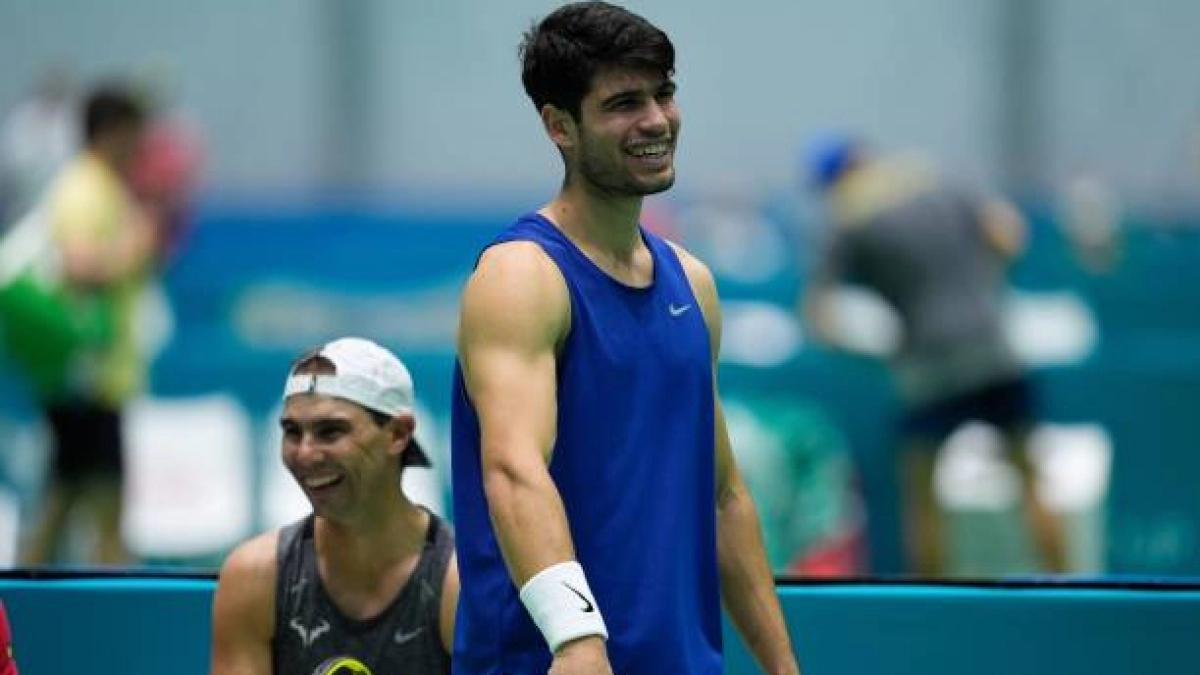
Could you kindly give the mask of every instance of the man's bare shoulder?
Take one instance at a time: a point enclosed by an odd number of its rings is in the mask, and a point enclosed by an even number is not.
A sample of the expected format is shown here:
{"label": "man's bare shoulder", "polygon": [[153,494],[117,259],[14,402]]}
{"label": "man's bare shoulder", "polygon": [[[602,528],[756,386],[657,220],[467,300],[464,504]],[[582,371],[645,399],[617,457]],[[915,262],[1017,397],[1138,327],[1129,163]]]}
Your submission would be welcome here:
{"label": "man's bare shoulder", "polygon": [[464,291],[464,315],[468,318],[473,316],[484,317],[488,322],[519,320],[523,318],[556,316],[566,310],[569,303],[565,279],[555,262],[539,244],[529,241],[509,241],[490,247],[481,257]]}
{"label": "man's bare shoulder", "polygon": [[463,293],[458,336],[458,353],[469,376],[482,361],[503,354],[543,355],[551,353],[570,330],[571,302],[566,280],[553,260],[537,243],[525,241],[514,241],[493,246],[482,256]]}
{"label": "man's bare shoulder", "polygon": [[701,260],[679,244],[666,239],[668,245],[674,250],[695,292],[699,294],[711,294],[715,296],[715,281],[709,267]]}
{"label": "man's bare shoulder", "polygon": [[276,575],[277,559],[277,548],[280,531],[275,529],[260,534],[238,545],[228,554],[221,568],[219,584],[233,583],[240,584],[246,582],[254,583],[269,580],[273,583]]}
{"label": "man's bare shoulder", "polygon": [[270,644],[275,628],[274,622],[276,593],[275,544],[278,540],[278,529],[257,536],[239,545],[230,552],[222,566],[213,600],[212,647],[212,675],[227,675],[270,672]]}
{"label": "man's bare shoulder", "polygon": [[495,244],[489,247],[481,254],[476,269],[476,275],[502,271],[507,274],[543,274],[550,270],[557,268],[550,256],[538,242],[527,240],[514,240]]}

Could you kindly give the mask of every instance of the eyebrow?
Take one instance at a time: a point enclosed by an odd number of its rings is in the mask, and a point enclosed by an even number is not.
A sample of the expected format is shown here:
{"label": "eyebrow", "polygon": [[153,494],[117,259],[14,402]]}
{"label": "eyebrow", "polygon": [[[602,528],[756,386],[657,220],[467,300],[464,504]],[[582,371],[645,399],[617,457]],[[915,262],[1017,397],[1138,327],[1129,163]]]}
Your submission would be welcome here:
{"label": "eyebrow", "polygon": [[[353,421],[342,417],[330,416],[323,416],[306,420],[306,424],[310,426],[329,425],[333,424],[351,426]],[[294,418],[289,416],[282,416],[279,420],[280,427],[289,426],[302,426],[301,422]]]}
{"label": "eyebrow", "polygon": [[[616,102],[623,98],[640,95],[644,89],[640,87],[632,87],[620,90],[604,98],[600,103],[603,108]],[[677,90],[677,85],[672,79],[667,78],[653,88],[655,95],[665,89],[673,93]]]}
{"label": "eyebrow", "polygon": [[606,107],[623,99],[638,95],[640,93],[640,89],[634,88],[621,90],[612,94],[601,101],[601,106]]}

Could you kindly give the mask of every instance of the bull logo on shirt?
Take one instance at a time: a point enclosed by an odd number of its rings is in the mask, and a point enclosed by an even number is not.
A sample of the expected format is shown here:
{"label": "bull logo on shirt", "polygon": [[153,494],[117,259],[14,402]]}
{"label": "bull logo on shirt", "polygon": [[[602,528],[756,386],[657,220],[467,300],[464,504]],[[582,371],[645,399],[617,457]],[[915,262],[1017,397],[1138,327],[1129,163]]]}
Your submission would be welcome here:
{"label": "bull logo on shirt", "polygon": [[299,617],[293,617],[289,624],[298,634],[303,644],[306,648],[311,646],[315,641],[319,637],[330,630],[331,626],[326,620],[321,619],[317,625],[307,628],[301,623]]}

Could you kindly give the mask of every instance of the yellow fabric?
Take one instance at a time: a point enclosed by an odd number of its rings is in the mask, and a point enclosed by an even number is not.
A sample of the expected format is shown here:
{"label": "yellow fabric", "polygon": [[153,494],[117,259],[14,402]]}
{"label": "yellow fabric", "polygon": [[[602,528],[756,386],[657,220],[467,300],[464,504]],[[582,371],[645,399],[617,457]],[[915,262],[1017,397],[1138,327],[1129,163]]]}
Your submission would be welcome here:
{"label": "yellow fabric", "polygon": [[[132,197],[122,181],[107,165],[88,153],[83,153],[62,171],[49,196],[48,213],[53,240],[60,246],[70,243],[110,250],[127,236],[127,228],[135,227],[134,219],[140,217]],[[101,292],[108,293],[116,312],[114,339],[111,344],[89,356],[93,370],[89,379],[90,393],[102,402],[115,406],[122,404],[142,389],[146,378],[146,365],[136,344],[135,327],[136,301],[145,284],[143,265],[137,270],[117,279]]]}

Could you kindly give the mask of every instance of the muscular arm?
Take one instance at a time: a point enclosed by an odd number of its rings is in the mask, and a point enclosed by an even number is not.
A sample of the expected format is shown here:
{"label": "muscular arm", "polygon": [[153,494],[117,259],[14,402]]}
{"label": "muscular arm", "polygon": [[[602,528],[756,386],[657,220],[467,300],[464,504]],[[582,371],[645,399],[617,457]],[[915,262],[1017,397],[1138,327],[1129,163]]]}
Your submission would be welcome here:
{"label": "muscular arm", "polygon": [[274,629],[274,604],[275,600],[277,532],[271,532],[257,537],[239,546],[229,556],[222,567],[213,603],[213,628],[210,675],[270,675],[272,671],[271,649],[270,644]]}
{"label": "muscular arm", "polygon": [[766,674],[791,674],[799,671],[765,553],[756,509],[734,461],[722,411],[717,403],[717,504],[718,560],[723,603],[739,633]]}
{"label": "muscular arm", "polygon": [[[837,232],[831,232],[827,241],[823,242],[817,265],[807,282],[803,293],[798,300],[798,313],[806,328],[819,340],[831,346],[837,346],[841,340],[837,314],[837,291],[843,282],[847,263],[845,259],[849,254],[847,244]],[[833,225],[835,229],[841,226]]]}
{"label": "muscular arm", "polygon": [[439,631],[442,644],[447,654],[453,654],[453,646],[454,630],[460,587],[456,556],[452,556],[448,565],[443,583],[441,602],[439,610]]}
{"label": "muscular arm", "polygon": [[479,418],[481,430],[481,456],[483,480],[493,526],[513,580],[518,587],[549,565],[575,558],[562,501],[547,469],[556,432],[556,373],[555,348],[568,323],[569,301],[565,285],[555,267],[534,244],[516,241],[490,249],[483,257],[464,291],[459,337],[459,352],[468,392]]}
{"label": "muscular arm", "polygon": [[717,387],[716,375],[721,333],[721,313],[715,283],[706,267],[682,250],[680,256],[709,328],[712,355],[715,410],[715,441],[718,565],[724,606],[750,651],[768,675],[799,674],[799,669],[775,589],[773,576],[767,562],[756,509],[736,465]]}
{"label": "muscular arm", "polygon": [[979,219],[985,239],[990,247],[1004,260],[1010,261],[1020,256],[1024,249],[1027,233],[1027,227],[1025,219],[1017,208],[1010,203],[1000,199],[992,199],[982,203],[979,207]]}
{"label": "muscular arm", "polygon": [[834,290],[829,283],[815,280],[800,299],[799,308],[799,313],[803,322],[809,327],[815,337],[825,343],[832,345],[837,343],[838,337],[835,304]]}
{"label": "muscular arm", "polygon": [[[512,242],[487,250],[464,290],[459,336],[459,354],[469,395],[478,415],[481,429],[481,457],[483,482],[493,528],[514,584],[519,588],[542,569],[576,558],[563,503],[548,469],[556,433],[557,403],[556,378],[556,349],[569,328],[569,293],[558,269],[537,245],[527,242]],[[598,638],[585,638],[568,644],[592,643],[602,645]]]}

